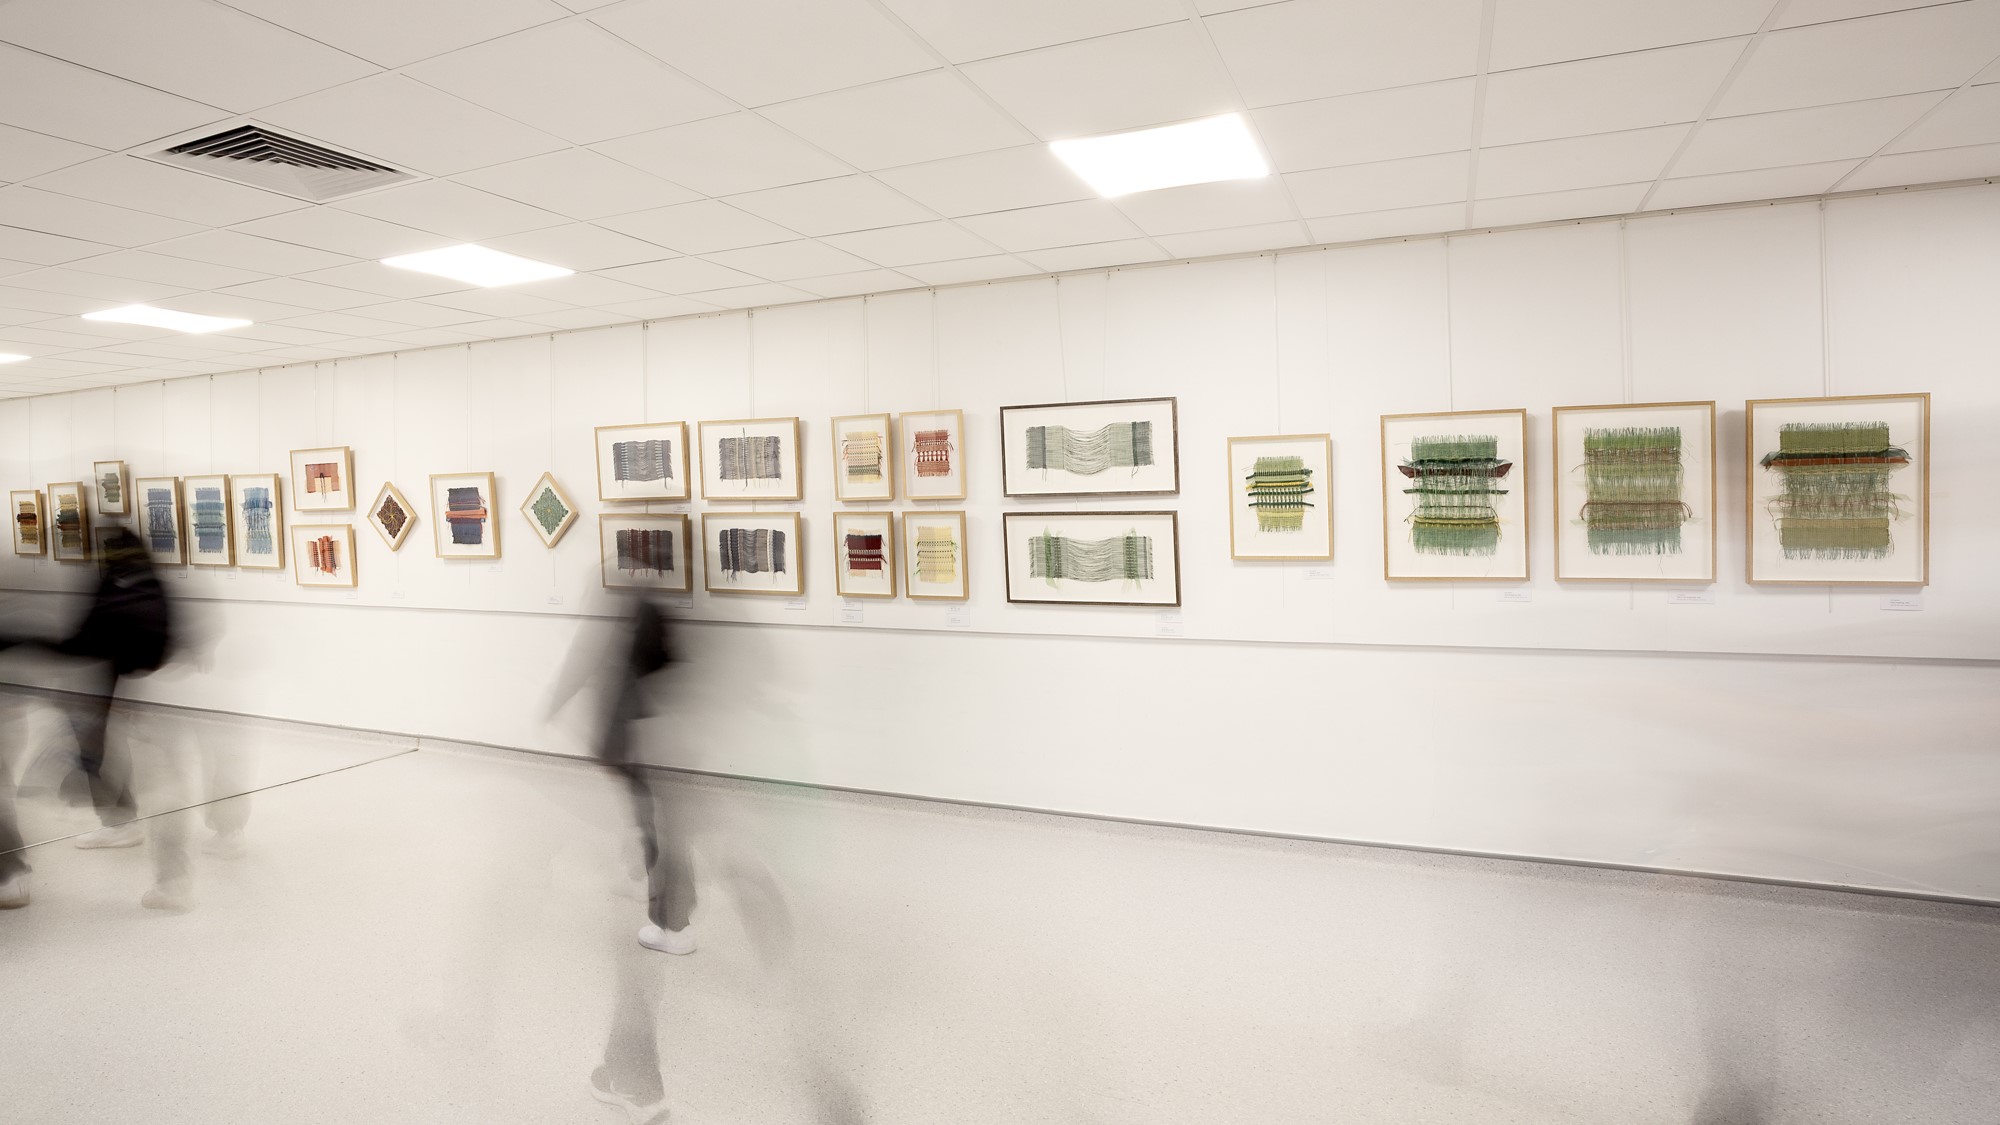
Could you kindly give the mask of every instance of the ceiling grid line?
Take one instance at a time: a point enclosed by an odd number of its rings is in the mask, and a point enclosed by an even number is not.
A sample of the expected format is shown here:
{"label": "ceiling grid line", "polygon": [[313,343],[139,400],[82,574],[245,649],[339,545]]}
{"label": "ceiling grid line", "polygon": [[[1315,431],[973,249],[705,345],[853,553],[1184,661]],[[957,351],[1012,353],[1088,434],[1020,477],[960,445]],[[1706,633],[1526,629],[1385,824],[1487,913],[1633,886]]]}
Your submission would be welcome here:
{"label": "ceiling grid line", "polygon": [[1644,210],[1667,180],[1724,98],[1734,82],[1746,68],[1772,28],[1788,7],[1792,0],[1776,0],[1757,30],[1746,43],[1735,61],[1640,200],[1639,209]]}
{"label": "ceiling grid line", "polygon": [[1478,176],[1489,80],[1489,67],[1498,0],[1483,0],[1475,70],[1467,162],[1463,226],[1470,228],[1474,221],[1474,210],[1478,196]]}

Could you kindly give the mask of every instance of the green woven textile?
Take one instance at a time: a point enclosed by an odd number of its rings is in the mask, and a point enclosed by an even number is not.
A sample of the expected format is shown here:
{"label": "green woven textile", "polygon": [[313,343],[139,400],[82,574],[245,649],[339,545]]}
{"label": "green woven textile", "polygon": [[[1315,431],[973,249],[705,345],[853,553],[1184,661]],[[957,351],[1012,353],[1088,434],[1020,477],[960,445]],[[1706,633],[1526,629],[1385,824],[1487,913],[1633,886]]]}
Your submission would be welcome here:
{"label": "green woven textile", "polygon": [[1152,539],[1134,532],[1099,540],[1084,540],[1046,533],[1030,538],[1030,577],[1044,578],[1052,585],[1062,579],[1094,583],[1118,580],[1141,580],[1154,578]]}
{"label": "green woven textile", "polygon": [[1489,556],[1497,553],[1501,532],[1495,499],[1508,493],[1500,486],[1513,464],[1498,457],[1498,438],[1492,435],[1437,435],[1414,438],[1411,444],[1411,456],[1397,467],[1412,483],[1404,492],[1416,499],[1410,520],[1412,546],[1418,553],[1457,556]]}
{"label": "green woven textile", "polygon": [[552,489],[544,489],[534,501],[531,508],[534,519],[545,535],[552,535],[569,515],[569,510]]}
{"label": "green woven textile", "polygon": [[1095,474],[1113,467],[1133,468],[1153,465],[1152,425],[1148,420],[1109,424],[1093,431],[1076,431],[1064,426],[1030,426],[1026,434],[1026,462],[1029,469],[1057,469],[1083,475]]}
{"label": "green woven textile", "polygon": [[1892,522],[1901,517],[1901,497],[1890,490],[1892,475],[1910,466],[1908,451],[1892,445],[1888,423],[1869,421],[1840,423],[1788,423],[1779,428],[1779,450],[1765,454],[1759,462],[1764,469],[1781,474],[1782,492],[1770,501],[1769,510],[1778,527],[1781,551],[1787,559],[1864,559],[1888,557],[1893,548]]}
{"label": "green woven textile", "polygon": [[1285,532],[1302,530],[1307,509],[1313,506],[1306,498],[1315,492],[1311,482],[1312,471],[1305,467],[1304,458],[1297,456],[1258,457],[1246,481],[1247,502],[1257,516],[1259,531]]}
{"label": "green woven textile", "polygon": [[1601,555],[1666,555],[1682,553],[1682,527],[1693,512],[1683,501],[1684,470],[1681,429],[1669,427],[1585,428],[1584,439],[1586,501],[1580,512],[1590,552]]}

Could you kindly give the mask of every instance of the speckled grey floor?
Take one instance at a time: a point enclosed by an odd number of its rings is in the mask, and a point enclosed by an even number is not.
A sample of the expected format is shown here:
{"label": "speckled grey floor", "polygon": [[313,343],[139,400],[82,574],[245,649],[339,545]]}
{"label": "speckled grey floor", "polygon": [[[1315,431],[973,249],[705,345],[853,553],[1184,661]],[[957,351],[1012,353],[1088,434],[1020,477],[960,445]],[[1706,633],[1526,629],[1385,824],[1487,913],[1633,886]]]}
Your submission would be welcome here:
{"label": "speckled grey floor", "polygon": [[[621,986],[648,998],[677,1122],[1088,1123],[1239,1122],[1774,1125],[1793,1122],[1993,1125],[2000,1107],[2000,910],[1162,829],[716,781],[675,783],[700,866],[699,954],[669,959],[632,943],[644,907],[630,878],[622,799],[602,774],[567,762],[427,748],[256,793],[245,856],[199,859],[195,910],[169,915],[137,907],[153,868],[146,849],[83,852],[60,842],[32,848],[34,903],[0,918],[0,1121],[40,1123],[618,1122],[623,1116],[588,1097]],[[41,803],[26,810],[45,836],[80,816]]]}

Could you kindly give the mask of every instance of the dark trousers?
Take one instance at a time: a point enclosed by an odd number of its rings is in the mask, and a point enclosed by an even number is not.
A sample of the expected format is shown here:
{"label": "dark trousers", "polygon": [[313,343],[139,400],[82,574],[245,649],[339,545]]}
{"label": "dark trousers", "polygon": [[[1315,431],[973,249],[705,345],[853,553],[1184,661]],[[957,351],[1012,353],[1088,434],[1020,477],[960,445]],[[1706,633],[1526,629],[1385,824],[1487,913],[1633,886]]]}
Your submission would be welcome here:
{"label": "dark trousers", "polygon": [[136,819],[136,805],[127,776],[105,776],[109,722],[119,677],[108,662],[100,662],[92,671],[90,680],[80,698],[72,700],[69,709],[70,721],[78,749],[78,763],[88,780],[92,803],[102,824],[110,827]]}
{"label": "dark trousers", "polygon": [[668,931],[680,931],[688,925],[696,900],[691,856],[687,846],[682,818],[675,812],[670,792],[656,783],[655,772],[633,762],[632,727],[642,710],[636,681],[619,690],[610,708],[600,737],[599,757],[620,775],[630,798],[643,849],[648,881],[648,916],[652,923]]}

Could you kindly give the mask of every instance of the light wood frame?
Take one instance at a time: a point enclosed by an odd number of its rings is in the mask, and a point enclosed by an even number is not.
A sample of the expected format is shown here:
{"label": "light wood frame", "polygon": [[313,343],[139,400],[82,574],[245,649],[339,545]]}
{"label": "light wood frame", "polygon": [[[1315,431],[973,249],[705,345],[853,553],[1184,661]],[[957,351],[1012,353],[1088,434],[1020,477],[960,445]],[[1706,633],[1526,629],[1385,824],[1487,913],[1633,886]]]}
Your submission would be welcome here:
{"label": "light wood frame", "polygon": [[[188,528],[184,510],[184,500],[180,478],[171,476],[133,478],[131,484],[138,502],[133,515],[133,533],[137,535],[155,566],[177,566],[186,565]],[[171,498],[174,545],[172,552],[157,552],[152,545],[149,514],[143,493],[149,487],[164,487]]]}
{"label": "light wood frame", "polygon": [[[495,473],[490,472],[432,473],[429,478],[430,507],[432,517],[434,554],[438,559],[450,561],[485,561],[502,558],[501,521],[497,506],[497,489]],[[439,490],[441,482],[455,481],[480,482],[487,505],[487,524],[491,539],[489,551],[449,554],[445,551],[449,522],[445,517]]]}
{"label": "light wood frame", "polygon": [[[37,489],[11,491],[8,509],[9,534],[16,555],[38,557],[46,553],[48,538],[46,509],[41,491]],[[20,533],[18,514],[23,498],[27,498],[32,504],[35,517],[35,541],[32,550],[24,548]]]}
{"label": "light wood frame", "polygon": [[[1712,399],[1672,402],[1620,403],[1553,407],[1551,417],[1549,462],[1551,469],[1550,488],[1555,575],[1560,582],[1594,582],[1693,585],[1711,584],[1716,581],[1720,531],[1717,470],[1716,405]],[[1578,576],[1564,573],[1563,527],[1568,509],[1563,502],[1563,482],[1568,472],[1561,462],[1563,454],[1563,427],[1566,415],[1597,411],[1629,410],[1636,411],[1674,409],[1684,410],[1707,408],[1708,474],[1709,480],[1707,517],[1710,526],[1707,576],[1701,577]]]}
{"label": "light wood frame", "polygon": [[[905,595],[912,600],[966,601],[970,595],[969,562],[970,556],[966,514],[963,510],[940,511],[918,510],[902,513],[898,539],[899,555],[898,559]],[[948,518],[956,520],[957,530],[959,582],[960,593],[951,595],[917,593],[918,585],[912,578],[914,537],[909,530],[910,520],[941,520]]]}
{"label": "light wood frame", "polygon": [[[599,501],[613,503],[633,503],[654,500],[686,500],[694,493],[689,478],[690,466],[688,424],[683,421],[611,425],[594,427],[593,455]],[[612,495],[607,492],[604,468],[606,453],[605,440],[609,435],[615,442],[618,430],[673,430],[675,450],[671,455],[678,466],[678,490],[666,489],[643,495]]]}
{"label": "light wood frame", "polygon": [[[393,482],[385,480],[363,515],[364,519],[377,533],[391,552],[397,552],[413,531],[419,517],[415,509],[406,496]],[[399,533],[392,535],[379,518],[379,512],[385,499],[393,499],[406,515]]]}
{"label": "light wood frame", "polygon": [[[548,548],[553,549],[577,520],[577,505],[560,486],[550,471],[545,471],[532,486],[519,510],[539,540]],[[551,491],[567,512],[553,532],[545,532],[533,513],[533,505],[544,490]]]}
{"label": "light wood frame", "polygon": [[[704,591],[711,593],[777,596],[800,598],[805,596],[805,554],[802,533],[802,522],[799,514],[794,512],[722,511],[701,513],[703,545],[703,575]],[[709,565],[707,557],[708,534],[711,520],[722,526],[734,521],[765,520],[788,522],[793,547],[794,569],[797,579],[792,589],[755,590],[716,586],[713,581],[716,568]]]}
{"label": "light wood frame", "polygon": [[[1240,436],[1227,438],[1225,470],[1228,475],[1225,494],[1228,498],[1231,558],[1240,561],[1299,561],[1330,560],[1333,555],[1334,524],[1332,506],[1332,443],[1330,434],[1322,434]],[[1240,494],[1241,479],[1236,469],[1235,451],[1238,443],[1281,442],[1301,443],[1319,442],[1323,450],[1317,492],[1323,499],[1323,506],[1326,516],[1326,532],[1323,551],[1292,554],[1251,554],[1239,552],[1236,532],[1238,504],[1246,498]]]}
{"label": "light wood frame", "polygon": [[[857,598],[892,599],[897,598],[900,560],[895,512],[883,510],[873,511],[833,512],[833,561],[835,569],[835,588],[841,598]],[[885,561],[884,568],[887,575],[889,588],[887,592],[864,592],[850,591],[847,587],[847,569],[844,564],[846,531],[843,525],[850,521],[878,521],[883,525]]]}
{"label": "light wood frame", "polygon": [[298,549],[298,544],[293,544],[293,570],[295,585],[307,588],[353,588],[358,586],[358,563],[356,558],[354,533],[351,524],[295,524],[289,530],[290,535],[312,537],[317,533],[328,533],[339,543],[347,564],[345,582],[307,582],[301,576],[301,570],[306,565],[307,553]]}
{"label": "light wood frame", "polygon": [[[45,490],[47,504],[44,517],[50,558],[59,563],[86,563],[92,561],[93,555],[92,549],[90,509],[92,487],[81,481],[49,483]],[[58,490],[69,490],[74,493],[78,506],[79,530],[82,546],[74,552],[65,553],[61,547],[60,536],[54,522],[59,507],[57,499]]]}
{"label": "light wood frame", "polygon": [[[1525,582],[1532,578],[1532,544],[1529,538],[1531,524],[1532,494],[1527,478],[1532,454],[1527,408],[1504,408],[1499,409],[1402,413],[1383,415],[1379,419],[1377,469],[1381,477],[1383,531],[1382,548],[1384,581],[1411,582]],[[1519,575],[1398,575],[1391,573],[1389,545],[1393,519],[1388,463],[1388,444],[1387,431],[1391,422],[1430,418],[1475,417],[1518,414],[1522,448],[1517,463],[1521,476],[1518,492],[1521,502],[1522,567]]]}
{"label": "light wood frame", "polygon": [[[606,589],[636,589],[672,593],[689,593],[693,590],[692,543],[693,527],[690,515],[683,513],[630,512],[603,514],[598,517],[600,557],[600,585]],[[682,582],[677,586],[620,582],[610,580],[616,569],[609,552],[616,549],[607,542],[605,532],[607,528],[629,526],[648,522],[655,522],[675,525],[679,539]]]}
{"label": "light wood frame", "polygon": [[[836,500],[843,503],[857,503],[877,501],[895,501],[897,494],[897,462],[901,459],[894,417],[888,413],[839,416],[832,418],[830,423],[832,439],[830,453],[834,470],[833,480]],[[842,422],[879,421],[883,445],[883,478],[881,495],[849,495],[842,449],[844,438]]]}
{"label": "light wood frame", "polygon": [[[181,505],[183,525],[183,550],[190,566],[227,567],[234,565],[233,497],[227,474],[200,474],[181,478]],[[192,496],[198,482],[205,486],[208,482],[216,482],[222,493],[224,521],[224,555],[220,560],[199,558],[193,547],[193,511]]]}
{"label": "light wood frame", "polygon": [[[237,567],[262,570],[284,570],[287,564],[288,536],[285,512],[283,480],[281,474],[230,474],[232,542]],[[247,489],[258,485],[269,485],[272,503],[271,519],[273,547],[272,562],[250,561],[253,556],[245,554],[240,538],[249,535],[247,521],[238,506]]]}
{"label": "light wood frame", "polygon": [[[706,420],[697,422],[697,434],[702,450],[699,492],[702,499],[723,502],[796,501],[803,499],[803,481],[800,418],[794,417]],[[727,426],[788,426],[790,431],[789,456],[792,472],[793,488],[789,494],[763,493],[731,495],[709,495],[707,470],[710,454],[707,447],[710,428]]]}
{"label": "light wood frame", "polygon": [[[902,474],[902,489],[904,498],[913,502],[936,501],[962,501],[968,496],[970,463],[967,457],[968,440],[963,413],[961,409],[907,411],[897,417],[898,457]],[[911,419],[942,418],[950,415],[949,429],[954,438],[958,488],[955,492],[924,492],[919,490],[918,483],[922,478],[915,471],[914,450],[906,447],[917,430],[930,427],[912,425]]]}
{"label": "light wood frame", "polygon": [[[1169,609],[1180,607],[1184,596],[1181,576],[1178,510],[1126,510],[1116,511],[1068,510],[1057,511],[1004,512],[1002,516],[1003,580],[1008,603],[1017,604],[1038,604],[1068,606],[1113,606],[1139,608]],[[1173,585],[1173,601],[1091,600],[1020,598],[1014,596],[1011,578],[1012,574],[1011,543],[1007,529],[1014,520],[1057,519],[1084,519],[1104,517],[1167,517],[1172,525]]]}
{"label": "light wood frame", "polygon": [[[131,477],[126,463],[121,460],[106,460],[92,462],[91,491],[100,517],[113,516],[128,516],[132,513],[131,494]],[[117,508],[107,506],[104,502],[101,480],[107,466],[113,467],[118,480],[122,502]]]}
{"label": "light wood frame", "polygon": [[[1140,496],[1175,495],[1179,493],[1181,477],[1180,469],[1177,396],[1158,396],[1138,398],[1010,405],[999,409],[1002,483],[1004,496],[1031,499],[1059,498],[1069,496]],[[1167,446],[1173,455],[1173,483],[1169,489],[1102,489],[1090,488],[1035,492],[1015,492],[1010,474],[1007,434],[1008,416],[1011,412],[1033,410],[1060,410],[1156,403],[1167,403],[1171,439]]]}
{"label": "light wood frame", "polygon": [[[301,515],[355,510],[358,501],[357,482],[354,475],[354,460],[351,446],[334,446],[293,450],[288,454],[292,489],[292,505],[294,512]],[[347,502],[343,505],[310,503],[309,499],[312,494],[307,490],[302,475],[302,467],[309,461],[301,461],[302,456],[313,461],[336,460],[340,463]]]}
{"label": "light wood frame", "polygon": [[[1811,396],[1746,400],[1744,424],[1745,444],[1745,557],[1747,583],[1770,586],[1862,586],[1920,588],[1929,585],[1931,516],[1931,395],[1927,392],[1910,393],[1833,396]],[[1920,577],[1916,580],[1769,579],[1756,577],[1756,481],[1760,468],[1757,462],[1755,411],[1760,406],[1819,403],[1858,403],[1870,401],[1919,402],[1922,418],[1919,428],[1920,458],[1918,468]]]}

